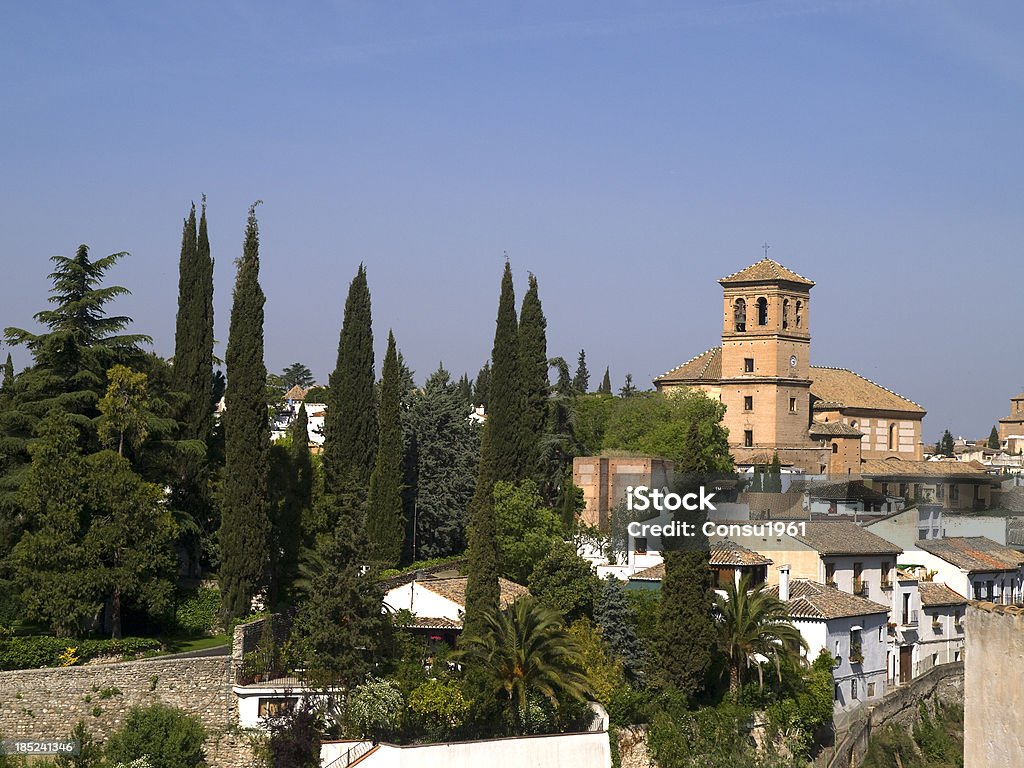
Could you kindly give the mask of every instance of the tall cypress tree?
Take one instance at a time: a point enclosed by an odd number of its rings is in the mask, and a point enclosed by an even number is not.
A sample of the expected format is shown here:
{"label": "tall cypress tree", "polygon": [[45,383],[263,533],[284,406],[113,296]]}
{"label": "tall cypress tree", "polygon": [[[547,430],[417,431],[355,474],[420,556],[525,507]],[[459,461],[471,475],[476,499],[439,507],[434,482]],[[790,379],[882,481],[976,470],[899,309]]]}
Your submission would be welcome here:
{"label": "tall cypress tree", "polygon": [[581,349],[579,353],[577,369],[573,381],[573,385],[578,394],[586,394],[589,389],[589,384],[590,376],[586,361],[585,350]]}
{"label": "tall cypress tree", "polygon": [[360,264],[357,274],[350,284],[340,336],[336,367],[330,378],[324,427],[325,435],[323,458],[326,492],[338,494],[349,487],[350,480],[365,490],[373,467],[378,440],[371,307],[365,267]]}
{"label": "tall cypress tree", "polygon": [[212,387],[213,320],[212,313],[212,264],[210,260],[204,203],[202,215],[202,228],[205,253],[201,253],[194,204],[184,224],[179,267],[178,307],[176,321],[174,361],[174,382],[176,389],[186,395],[181,417],[183,438],[206,441],[210,432],[211,418],[209,404]]}
{"label": "tall cypress tree", "polygon": [[550,386],[548,375],[548,362],[546,340],[546,322],[539,297],[538,284],[535,276],[530,273],[528,288],[523,300],[519,324],[519,379],[522,389],[523,408],[520,423],[522,446],[522,462],[518,472],[520,480],[531,477],[541,480],[541,443],[545,427]]}
{"label": "tall cypress tree", "polygon": [[12,354],[8,353],[6,359],[3,369],[3,375],[2,384],[0,384],[0,389],[8,390],[14,379],[14,367],[11,355]]}
{"label": "tall cypress tree", "polygon": [[314,472],[308,434],[308,416],[304,403],[300,403],[298,412],[289,429],[291,440],[291,460],[295,475],[295,497],[298,507],[305,512],[311,509],[313,496]]}
{"label": "tall cypress tree", "polygon": [[489,359],[479,371],[473,385],[472,393],[473,397],[473,404],[487,408],[490,391],[491,371],[491,365]]}
{"label": "tall cypress tree", "polygon": [[499,556],[493,502],[493,487],[499,480],[518,481],[523,459],[521,421],[523,406],[522,390],[519,380],[518,352],[519,346],[514,290],[510,264],[506,261],[501,288],[492,356],[487,417],[482,433],[477,483],[470,509],[468,581],[466,595],[466,633],[470,634],[481,626],[484,617],[497,611],[499,606],[498,563]]}
{"label": "tall cypress tree", "polygon": [[404,446],[401,419],[401,403],[402,391],[401,372],[393,333],[389,331],[388,346],[383,366],[379,412],[379,441],[373,470],[370,476],[368,498],[367,535],[371,557],[386,568],[397,564],[401,555],[405,532],[402,491]]}
{"label": "tall cypress tree", "polygon": [[[993,426],[988,439],[987,447],[991,449],[999,449],[1001,445],[998,429],[994,426]],[[10,357],[8,354],[8,366],[10,363]],[[5,381],[7,380],[7,376],[5,373]]]}
{"label": "tall cypress tree", "polygon": [[598,393],[605,394],[612,394],[612,391],[610,377],[610,370],[607,366],[602,382],[598,390]]}
{"label": "tall cypress tree", "polygon": [[263,583],[268,561],[269,518],[268,513],[269,430],[265,390],[266,374],[263,331],[265,298],[259,283],[259,236],[254,203],[249,212],[242,256],[238,262],[226,356],[227,382],[223,420],[225,432],[225,469],[223,482],[220,536],[221,556],[220,578],[223,612],[227,618],[248,615],[254,596]]}

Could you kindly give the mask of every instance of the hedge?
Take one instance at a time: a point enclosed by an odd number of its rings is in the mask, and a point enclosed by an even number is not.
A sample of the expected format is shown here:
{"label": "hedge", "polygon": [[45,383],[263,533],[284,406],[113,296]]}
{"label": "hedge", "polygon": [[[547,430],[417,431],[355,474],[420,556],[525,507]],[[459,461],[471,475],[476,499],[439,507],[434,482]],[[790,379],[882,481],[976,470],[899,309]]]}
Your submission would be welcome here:
{"label": "hedge", "polygon": [[87,640],[46,636],[32,636],[22,637],[14,636],[0,639],[0,670],[30,669],[44,667],[66,666],[83,663],[96,657],[113,656],[125,659],[132,659],[143,653],[161,650],[162,646],[158,639],[130,637],[119,639]]}

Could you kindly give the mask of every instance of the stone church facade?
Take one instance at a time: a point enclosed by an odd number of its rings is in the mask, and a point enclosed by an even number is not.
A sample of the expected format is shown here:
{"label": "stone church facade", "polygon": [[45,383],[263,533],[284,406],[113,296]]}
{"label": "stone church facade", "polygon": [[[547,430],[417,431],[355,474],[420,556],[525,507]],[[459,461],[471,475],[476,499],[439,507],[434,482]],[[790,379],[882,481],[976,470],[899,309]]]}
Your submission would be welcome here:
{"label": "stone church facade", "polygon": [[731,448],[739,468],[770,462],[776,452],[784,465],[809,473],[859,474],[862,460],[883,459],[922,460],[922,421],[926,412],[920,405],[848,369],[811,366],[810,295],[814,282],[767,258],[722,279],[723,303],[721,344],[702,353],[653,380],[658,391],[666,392],[685,387],[699,389],[727,406],[723,422],[728,429]]}

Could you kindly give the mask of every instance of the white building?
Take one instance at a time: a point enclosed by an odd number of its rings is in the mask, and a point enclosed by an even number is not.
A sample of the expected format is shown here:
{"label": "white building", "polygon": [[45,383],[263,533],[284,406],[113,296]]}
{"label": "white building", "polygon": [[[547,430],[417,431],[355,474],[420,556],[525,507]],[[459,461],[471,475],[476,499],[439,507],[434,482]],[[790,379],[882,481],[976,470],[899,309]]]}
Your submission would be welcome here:
{"label": "white building", "polygon": [[911,551],[899,556],[900,564],[920,566],[935,576],[932,580],[943,583],[963,597],[1006,604],[1022,602],[1022,585],[1024,554],[984,537],[951,537],[942,539],[918,542],[918,551]]}
{"label": "white building", "polygon": [[920,636],[918,650],[919,657],[915,670],[916,674],[921,674],[937,664],[955,662],[963,660],[964,638],[963,620],[966,610],[967,600],[943,584],[932,582],[920,582],[919,587],[923,614],[920,626]]}
{"label": "white building", "polygon": [[[465,608],[467,577],[422,577],[393,587],[385,593],[383,610],[395,612],[402,610],[408,611],[417,620],[413,628],[444,630],[461,630]],[[500,607],[504,608],[529,593],[526,587],[499,577]]]}

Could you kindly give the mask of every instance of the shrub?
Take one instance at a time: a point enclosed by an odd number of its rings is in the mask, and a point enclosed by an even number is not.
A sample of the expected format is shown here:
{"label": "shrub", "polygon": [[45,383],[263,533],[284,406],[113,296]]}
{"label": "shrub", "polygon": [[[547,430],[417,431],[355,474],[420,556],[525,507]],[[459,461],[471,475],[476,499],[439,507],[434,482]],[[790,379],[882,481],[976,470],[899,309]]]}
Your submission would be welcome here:
{"label": "shrub", "polygon": [[390,737],[399,729],[405,706],[400,689],[396,683],[390,680],[370,677],[367,681],[354,690],[349,706],[350,724],[354,732],[361,737],[367,737],[378,739]]}
{"label": "shrub", "polygon": [[214,634],[219,627],[219,621],[221,601],[219,590],[207,587],[198,587],[195,591],[188,595],[178,606],[175,612],[175,626],[182,634],[193,635]]}
{"label": "shrub", "polygon": [[429,736],[435,739],[445,739],[464,724],[473,703],[465,698],[459,685],[451,680],[443,681],[434,679],[421,685],[412,691],[409,697],[409,709],[420,716]]}
{"label": "shrub", "polygon": [[198,719],[177,708],[161,704],[156,704],[146,707],[132,707],[122,728],[109,738],[106,753],[109,762],[129,762],[146,756],[154,768],[206,768],[202,747],[206,737],[206,731]]}

